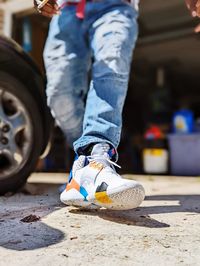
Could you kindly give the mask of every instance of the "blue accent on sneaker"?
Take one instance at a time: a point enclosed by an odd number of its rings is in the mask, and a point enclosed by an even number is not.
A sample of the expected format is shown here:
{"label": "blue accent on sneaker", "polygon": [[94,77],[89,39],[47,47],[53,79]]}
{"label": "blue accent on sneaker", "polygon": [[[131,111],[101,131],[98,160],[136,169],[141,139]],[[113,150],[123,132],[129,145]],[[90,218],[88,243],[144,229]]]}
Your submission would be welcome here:
{"label": "blue accent on sneaker", "polygon": [[114,148],[110,148],[112,149],[109,149],[108,154],[110,158],[111,159],[115,159],[116,155],[116,150]]}
{"label": "blue accent on sneaker", "polygon": [[80,187],[80,192],[84,197],[85,199],[83,200],[87,201],[86,196],[87,198],[88,194],[85,188],[81,186]]}
{"label": "blue accent on sneaker", "polygon": [[[72,172],[72,168],[71,170],[68,177],[68,182],[60,186],[58,190],[59,190],[60,193],[62,193],[65,189],[67,185],[67,183],[71,183],[69,182],[71,181],[73,177]],[[74,160],[75,162],[78,158],[78,155],[76,153]]]}
{"label": "blue accent on sneaker", "polygon": [[89,161],[87,157],[85,157],[84,167],[89,164]]}
{"label": "blue accent on sneaker", "polygon": [[[72,179],[73,178],[72,169],[71,170],[68,177],[68,182],[69,184]],[[78,158],[78,155],[76,153],[74,160],[75,162]]]}
{"label": "blue accent on sneaker", "polygon": [[70,181],[71,181],[73,177],[72,172],[72,168],[71,170],[68,177],[68,183],[70,183]]}

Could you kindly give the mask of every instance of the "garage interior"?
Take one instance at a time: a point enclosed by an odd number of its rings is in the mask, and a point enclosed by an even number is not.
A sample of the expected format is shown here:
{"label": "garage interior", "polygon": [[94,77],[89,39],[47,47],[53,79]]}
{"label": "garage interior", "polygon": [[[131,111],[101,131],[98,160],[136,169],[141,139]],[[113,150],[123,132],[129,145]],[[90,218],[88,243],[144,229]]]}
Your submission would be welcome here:
{"label": "garage interior", "polygon": [[[200,21],[191,17],[182,0],[165,1],[159,0],[154,0],[148,1],[142,0],[140,6],[139,28],[140,30],[137,46],[134,53],[128,93],[123,114],[124,120],[121,143],[119,149],[120,158],[119,163],[123,167],[123,172],[136,174],[149,173],[144,171],[144,149],[148,148],[169,150],[168,134],[172,132],[172,122],[174,113],[179,110],[190,110],[194,115],[197,136],[199,131],[200,105],[200,81],[199,77],[200,65],[200,57],[199,53],[200,39],[200,35],[194,33],[194,28]],[[44,74],[44,68],[42,58],[42,53],[48,30],[49,21],[50,20],[37,14],[32,10],[28,10],[13,15],[12,36],[32,57]],[[73,152],[64,144],[64,137],[59,129],[55,127],[53,139],[53,144],[50,153],[46,159],[40,161],[38,165],[38,171],[69,171],[73,158]],[[153,124],[162,132],[162,139],[161,143],[146,141],[145,135]],[[171,167],[169,162],[167,162],[167,169],[163,172],[156,172],[159,174],[171,174]]]}

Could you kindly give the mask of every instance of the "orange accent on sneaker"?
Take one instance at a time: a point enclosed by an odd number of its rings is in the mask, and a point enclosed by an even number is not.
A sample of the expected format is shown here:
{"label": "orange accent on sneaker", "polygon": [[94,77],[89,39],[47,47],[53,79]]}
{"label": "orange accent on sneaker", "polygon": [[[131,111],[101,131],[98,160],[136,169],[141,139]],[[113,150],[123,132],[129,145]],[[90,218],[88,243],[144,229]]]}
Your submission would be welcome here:
{"label": "orange accent on sneaker", "polygon": [[70,183],[68,183],[66,187],[66,191],[69,191],[71,189],[77,189],[75,190],[80,191],[80,186],[73,178]]}
{"label": "orange accent on sneaker", "polygon": [[96,162],[90,162],[89,165],[90,167],[100,171],[104,168],[103,164]]}

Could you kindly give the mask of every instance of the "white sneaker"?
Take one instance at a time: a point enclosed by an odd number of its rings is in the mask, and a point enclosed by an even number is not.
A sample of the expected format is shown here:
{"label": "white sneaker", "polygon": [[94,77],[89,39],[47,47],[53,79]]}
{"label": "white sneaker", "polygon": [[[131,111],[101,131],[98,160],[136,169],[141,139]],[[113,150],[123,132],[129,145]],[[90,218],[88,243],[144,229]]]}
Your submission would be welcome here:
{"label": "white sneaker", "polygon": [[66,204],[80,207],[93,208],[104,207],[108,209],[121,210],[125,210],[138,207],[144,199],[145,193],[143,186],[136,181],[124,179],[119,175],[116,172],[114,168],[115,163],[110,160],[110,146],[106,143],[101,143],[94,145],[90,156],[80,156],[74,163],[72,171],[72,180],[67,184],[66,188],[62,193],[60,198],[62,202]]}

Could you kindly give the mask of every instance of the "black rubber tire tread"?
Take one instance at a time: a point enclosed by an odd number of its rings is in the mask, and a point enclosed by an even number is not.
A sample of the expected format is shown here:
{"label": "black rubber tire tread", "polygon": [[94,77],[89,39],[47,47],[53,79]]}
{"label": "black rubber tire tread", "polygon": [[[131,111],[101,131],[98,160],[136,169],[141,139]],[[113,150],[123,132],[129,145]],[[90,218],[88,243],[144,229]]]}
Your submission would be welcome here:
{"label": "black rubber tire tread", "polygon": [[32,134],[33,138],[32,145],[29,156],[26,162],[18,172],[13,175],[5,177],[7,178],[0,180],[0,195],[4,194],[10,191],[14,192],[16,191],[25,184],[28,177],[34,170],[41,152],[43,141],[42,119],[41,118],[42,114],[40,114],[36,103],[33,97],[29,92],[27,88],[18,80],[9,74],[4,72],[0,71],[0,86],[6,89],[10,93],[11,93],[21,101],[24,105],[29,116],[31,122],[33,126],[33,132]]}

